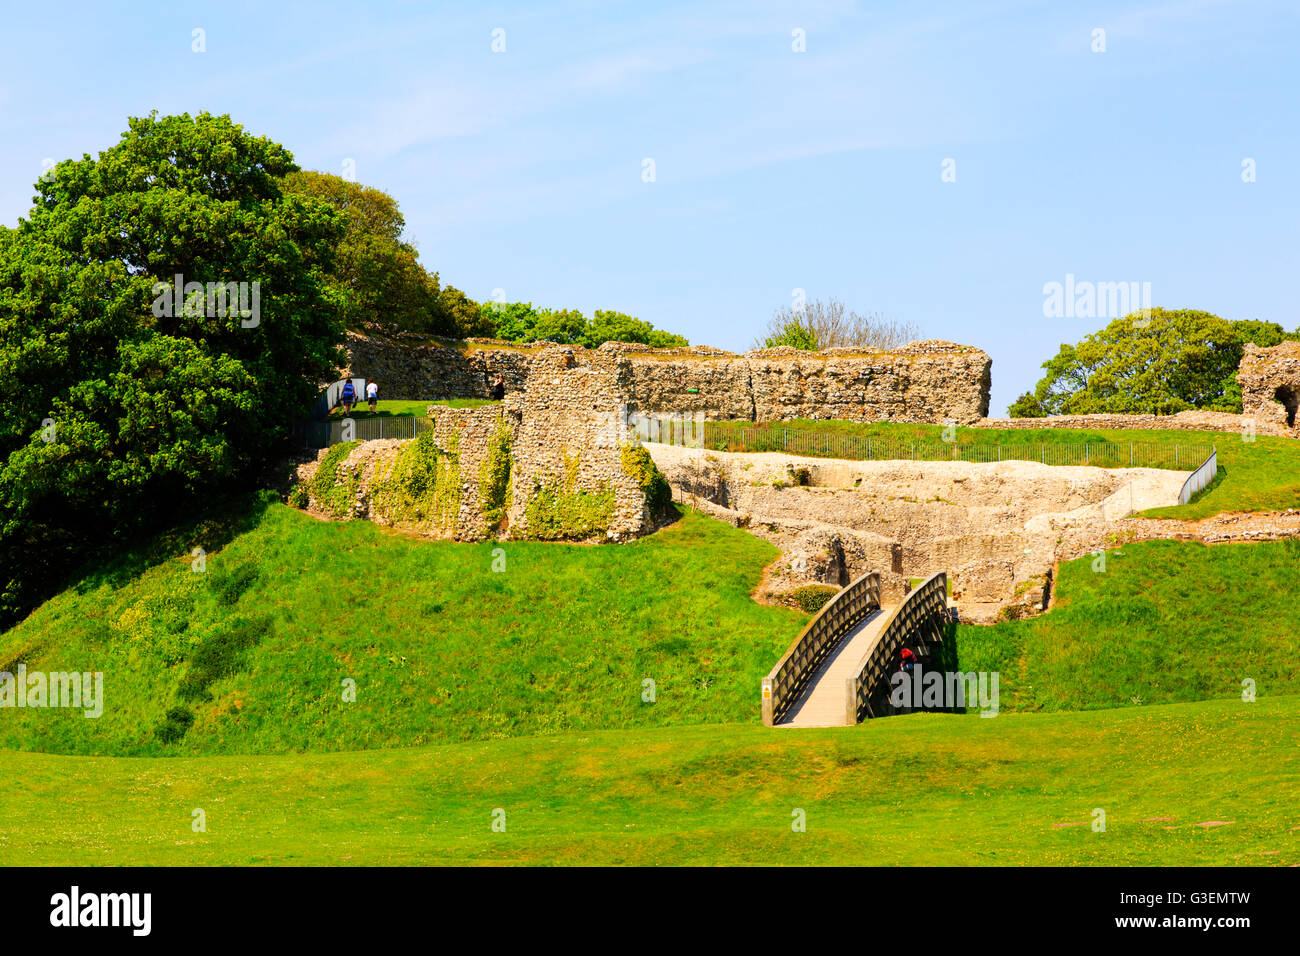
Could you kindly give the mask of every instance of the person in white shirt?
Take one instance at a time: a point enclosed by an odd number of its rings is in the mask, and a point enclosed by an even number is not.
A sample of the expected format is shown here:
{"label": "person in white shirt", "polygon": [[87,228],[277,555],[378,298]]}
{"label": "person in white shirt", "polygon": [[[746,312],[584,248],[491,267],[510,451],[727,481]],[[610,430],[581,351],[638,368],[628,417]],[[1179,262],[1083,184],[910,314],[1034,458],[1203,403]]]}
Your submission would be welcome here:
{"label": "person in white shirt", "polygon": [[378,384],[372,381],[366,385],[366,394],[370,413],[375,413],[377,408],[378,394]]}

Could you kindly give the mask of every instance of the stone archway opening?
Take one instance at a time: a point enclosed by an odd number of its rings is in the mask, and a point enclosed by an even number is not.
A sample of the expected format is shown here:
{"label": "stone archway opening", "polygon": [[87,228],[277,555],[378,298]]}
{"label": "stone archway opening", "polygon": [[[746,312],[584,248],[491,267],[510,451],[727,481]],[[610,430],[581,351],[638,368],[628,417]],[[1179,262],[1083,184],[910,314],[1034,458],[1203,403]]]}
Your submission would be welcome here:
{"label": "stone archway opening", "polygon": [[1297,413],[1300,408],[1300,388],[1290,385],[1282,385],[1277,388],[1274,395],[1275,400],[1284,406],[1286,413],[1286,419],[1288,427],[1295,427],[1297,419]]}

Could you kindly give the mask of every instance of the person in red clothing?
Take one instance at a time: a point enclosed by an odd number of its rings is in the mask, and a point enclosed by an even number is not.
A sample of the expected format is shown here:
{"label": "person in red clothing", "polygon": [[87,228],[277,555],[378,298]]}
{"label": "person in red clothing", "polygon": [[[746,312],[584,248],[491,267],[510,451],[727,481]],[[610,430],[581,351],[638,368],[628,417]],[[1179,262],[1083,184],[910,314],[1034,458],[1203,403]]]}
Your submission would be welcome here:
{"label": "person in red clothing", "polygon": [[901,664],[901,669],[908,674],[912,673],[914,665],[916,661],[916,656],[910,648],[905,646],[900,652]]}

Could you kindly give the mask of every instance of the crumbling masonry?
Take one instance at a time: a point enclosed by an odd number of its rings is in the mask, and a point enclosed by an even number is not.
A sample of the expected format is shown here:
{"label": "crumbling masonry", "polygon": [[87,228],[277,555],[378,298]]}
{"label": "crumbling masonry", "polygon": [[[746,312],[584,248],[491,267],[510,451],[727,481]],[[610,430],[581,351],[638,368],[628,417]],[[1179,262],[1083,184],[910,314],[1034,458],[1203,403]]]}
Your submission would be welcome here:
{"label": "crumbling masonry", "polygon": [[[700,346],[672,350],[610,342],[594,350],[571,347],[575,362],[581,367],[600,367],[612,374],[617,401],[634,413],[700,415],[709,420],[778,421],[798,418],[973,424],[988,413],[991,360],[978,348],[928,340],[881,352],[849,348],[810,352],[785,347],[737,354]],[[485,340],[470,340],[457,349],[434,341],[405,338],[386,339],[349,334],[347,373],[380,382],[381,397],[396,399],[488,398],[491,384],[500,373],[509,392],[522,392],[547,346],[523,347]]]}

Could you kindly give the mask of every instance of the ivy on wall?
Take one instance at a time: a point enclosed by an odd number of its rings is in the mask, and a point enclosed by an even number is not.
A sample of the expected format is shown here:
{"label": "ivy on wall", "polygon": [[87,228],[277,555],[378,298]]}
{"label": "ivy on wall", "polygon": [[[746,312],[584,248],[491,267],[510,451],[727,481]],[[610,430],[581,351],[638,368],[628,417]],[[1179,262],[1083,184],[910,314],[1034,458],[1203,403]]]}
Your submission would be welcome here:
{"label": "ivy on wall", "polygon": [[305,509],[310,500],[314,500],[319,508],[336,518],[342,518],[349,512],[355,499],[358,482],[356,475],[348,470],[343,481],[340,485],[338,472],[340,466],[359,442],[354,441],[334,445],[325,454],[305,490],[300,485],[290,494],[290,503]]}
{"label": "ivy on wall", "polygon": [[638,484],[644,494],[652,515],[659,515],[670,505],[672,497],[671,488],[667,480],[657,468],[648,451],[641,445],[623,445],[621,452],[621,462],[624,473]]}
{"label": "ivy on wall", "polygon": [[457,439],[453,436],[446,449],[439,446],[432,432],[421,435],[406,444],[387,474],[381,479],[376,479],[372,494],[375,509],[393,522],[418,525],[428,523],[430,529],[449,534],[455,531],[460,509],[461,482]]}
{"label": "ivy on wall", "polygon": [[480,506],[489,530],[494,532],[500,529],[511,503],[511,488],[510,481],[513,464],[511,446],[513,439],[513,430],[503,419],[499,419],[488,444],[487,452],[480,470],[479,478]]}
{"label": "ivy on wall", "polygon": [[523,537],[540,540],[578,540],[592,537],[608,529],[613,518],[615,505],[615,490],[609,483],[594,491],[578,488],[579,456],[564,454],[564,477],[559,481],[548,483],[536,482],[525,510],[525,525]]}

